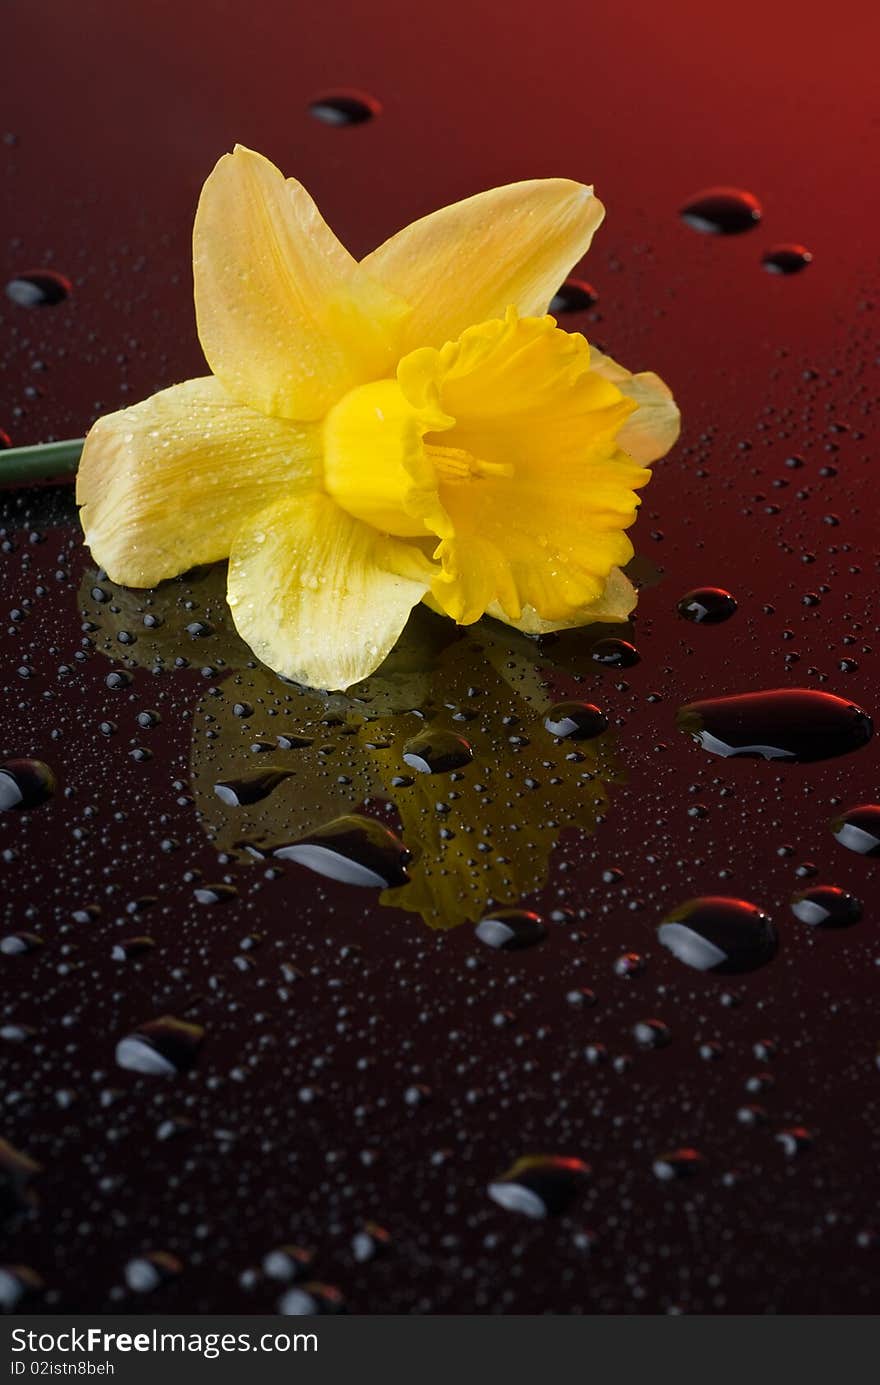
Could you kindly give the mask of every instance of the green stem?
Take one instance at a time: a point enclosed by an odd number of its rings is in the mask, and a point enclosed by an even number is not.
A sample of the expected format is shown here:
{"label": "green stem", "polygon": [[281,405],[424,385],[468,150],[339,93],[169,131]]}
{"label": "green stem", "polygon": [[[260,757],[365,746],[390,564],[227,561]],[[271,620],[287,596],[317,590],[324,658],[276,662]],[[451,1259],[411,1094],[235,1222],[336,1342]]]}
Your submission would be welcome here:
{"label": "green stem", "polygon": [[76,472],[84,442],[83,438],[0,450],[0,486],[27,484],[38,480],[55,479]]}

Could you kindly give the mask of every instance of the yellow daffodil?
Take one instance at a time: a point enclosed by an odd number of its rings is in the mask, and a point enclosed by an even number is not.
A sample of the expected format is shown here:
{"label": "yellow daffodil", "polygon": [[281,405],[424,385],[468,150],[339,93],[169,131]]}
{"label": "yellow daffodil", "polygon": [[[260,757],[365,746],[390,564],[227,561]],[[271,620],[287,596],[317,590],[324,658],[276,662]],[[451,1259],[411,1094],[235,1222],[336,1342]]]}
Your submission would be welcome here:
{"label": "yellow daffodil", "polygon": [[627,617],[636,600],[622,569],[634,552],[627,535],[650,463],[666,453],[678,434],[678,412],[667,387],[654,374],[631,374],[544,314],[556,288],[587,249],[604,213],[591,188],[561,178],[495,188],[418,220],[357,263],[338,241],[304,188],[259,155],[240,146],[220,160],[204,185],[194,227],[195,302],[199,335],[212,375],[179,384],[97,422],[86,441],[77,479],[85,541],[113,581],[135,587],[151,586],[199,564],[229,558],[227,597],[237,629],[259,658],[280,674],[314,687],[345,688],[372,672],[394,646],[413,606],[422,599],[464,625],[487,613],[530,633]]}

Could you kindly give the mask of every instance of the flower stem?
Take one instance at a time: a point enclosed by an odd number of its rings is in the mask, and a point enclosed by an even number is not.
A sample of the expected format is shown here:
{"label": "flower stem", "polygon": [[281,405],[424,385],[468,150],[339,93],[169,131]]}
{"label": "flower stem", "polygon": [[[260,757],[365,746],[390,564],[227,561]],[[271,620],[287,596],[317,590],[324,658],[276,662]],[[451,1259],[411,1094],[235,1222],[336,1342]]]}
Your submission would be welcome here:
{"label": "flower stem", "polygon": [[57,478],[76,472],[84,442],[84,438],[0,450],[0,487]]}

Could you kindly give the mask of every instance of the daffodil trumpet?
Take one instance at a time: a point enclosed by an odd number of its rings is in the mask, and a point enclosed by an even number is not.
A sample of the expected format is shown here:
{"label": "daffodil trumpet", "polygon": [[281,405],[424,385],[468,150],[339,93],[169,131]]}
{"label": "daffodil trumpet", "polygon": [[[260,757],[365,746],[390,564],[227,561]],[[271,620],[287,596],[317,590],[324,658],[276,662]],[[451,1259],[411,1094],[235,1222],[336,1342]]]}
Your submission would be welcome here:
{"label": "daffodil trumpet", "polygon": [[652,462],[666,453],[678,436],[679,414],[668,388],[654,373],[632,374],[546,315],[552,295],[588,248],[605,212],[590,187],[559,178],[516,183],[480,194],[417,220],[357,263],[330,230],[307,191],[260,155],[240,146],[220,159],[203,188],[195,219],[193,260],[197,329],[211,374],[167,388],[143,402],[99,419],[86,437],[76,481],[85,541],[97,563],[119,584],[147,588],[200,564],[228,558],[227,599],[238,632],[265,665],[300,684],[329,689],[347,688],[375,670],[394,646],[414,605],[421,601],[464,625],[487,614],[529,633],[627,618],[637,598],[622,569],[634,552],[627,534]]}

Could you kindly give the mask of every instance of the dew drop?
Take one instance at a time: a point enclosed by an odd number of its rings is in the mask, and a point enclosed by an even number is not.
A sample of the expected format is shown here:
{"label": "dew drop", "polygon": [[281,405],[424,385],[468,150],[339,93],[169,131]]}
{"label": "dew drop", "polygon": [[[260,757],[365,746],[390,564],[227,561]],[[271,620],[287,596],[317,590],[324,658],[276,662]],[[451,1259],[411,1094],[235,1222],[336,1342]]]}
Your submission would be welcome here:
{"label": "dew drop", "polygon": [[778,937],[772,922],[758,907],[744,900],[730,897],[703,896],[687,901],[669,913],[657,929],[658,941],[679,960],[698,971],[710,971],[721,974],[734,974],[752,971],[772,960],[778,949]]}
{"label": "dew drop", "polygon": [[691,735],[706,751],[726,757],[746,756],[805,763],[836,757],[853,751],[867,744],[873,733],[871,717],[856,704],[828,693],[806,689],[778,689],[696,701],[681,708],[677,716],[677,728]]}
{"label": "dew drop", "polygon": [[503,1174],[488,1185],[487,1192],[492,1201],[507,1211],[516,1212],[536,1220],[563,1213],[569,1207],[591,1173],[590,1166],[579,1159],[554,1156],[530,1156],[519,1159]]}
{"label": "dew drop", "polygon": [[376,99],[366,93],[351,91],[326,94],[309,104],[309,112],[314,119],[328,126],[347,126],[364,124],[381,113],[381,105]]}
{"label": "dew drop", "polygon": [[28,1266],[20,1264],[0,1264],[0,1309],[6,1312],[14,1311],[22,1301],[35,1296],[45,1287],[40,1276]]}
{"label": "dew drop", "polygon": [[411,768],[423,773],[446,773],[465,767],[473,758],[473,752],[469,743],[457,733],[441,728],[421,733],[407,741],[403,748],[403,760]]}
{"label": "dew drop", "polygon": [[546,926],[539,915],[531,911],[515,909],[500,909],[484,917],[475,927],[475,935],[482,942],[495,950],[516,951],[539,943],[547,937]]}
{"label": "dew drop", "polygon": [[571,314],[586,311],[598,302],[599,295],[592,285],[585,280],[570,278],[563,283],[551,300],[548,310],[550,315]]}
{"label": "dew drop", "polygon": [[29,308],[35,307],[54,306],[66,300],[72,291],[72,284],[61,275],[53,271],[29,271],[15,277],[6,283],[5,290],[7,297],[18,306]]}
{"label": "dew drop", "polygon": [[728,235],[742,233],[755,227],[761,219],[762,211],[760,204],[753,194],[735,187],[717,186],[705,190],[695,195],[680,209],[680,217],[693,229],[706,234]]}
{"label": "dew drop", "polygon": [[365,887],[388,888],[404,884],[409,880],[406,866],[411,854],[399,838],[375,819],[355,814],[340,817],[291,844],[273,848],[272,855],[296,862],[319,874],[344,883]]}
{"label": "dew drop", "polygon": [[283,1295],[278,1304],[278,1313],[287,1316],[308,1316],[340,1314],[347,1311],[344,1298],[340,1290],[334,1286],[311,1281],[300,1288],[292,1288]]}
{"label": "dew drop", "polygon": [[224,804],[234,807],[247,806],[261,801],[268,797],[278,785],[292,776],[292,771],[280,768],[268,766],[263,770],[237,778],[215,783],[213,787],[216,795]]}
{"label": "dew drop", "polygon": [[737,602],[730,592],[718,587],[700,587],[687,592],[677,603],[678,613],[685,619],[694,623],[717,624],[727,620],[737,611]]}
{"label": "dew drop", "polygon": [[126,1070],[149,1075],[175,1075],[186,1071],[194,1066],[204,1035],[204,1029],[198,1025],[182,1021],[171,1016],[163,1016],[140,1026],[137,1030],[120,1040],[116,1047],[115,1058],[118,1065]]}
{"label": "dew drop", "polygon": [[196,887],[193,892],[195,898],[201,905],[216,905],[228,903],[237,898],[238,892],[234,886],[224,883],[215,883]]}
{"label": "dew drop", "polygon": [[18,758],[7,761],[0,766],[0,811],[8,810],[27,811],[42,805],[51,798],[57,788],[57,781],[51,768],[39,759]]}
{"label": "dew drop", "polygon": [[182,1269],[182,1262],[175,1256],[165,1251],[158,1251],[134,1258],[126,1264],[124,1272],[126,1283],[131,1290],[138,1293],[151,1292],[168,1280],[179,1275]]}
{"label": "dew drop", "polygon": [[602,734],[608,727],[608,722],[603,712],[595,705],[581,702],[565,702],[553,706],[546,715],[544,722],[545,728],[556,738],[577,740],[594,738]]}
{"label": "dew drop", "polygon": [[703,1157],[695,1148],[681,1148],[662,1154],[653,1161],[653,1172],[658,1181],[667,1182],[692,1177],[699,1173],[705,1162]]}
{"label": "dew drop", "polygon": [[862,917],[863,910],[861,901],[841,888],[829,885],[818,885],[793,896],[791,903],[792,913],[802,922],[815,927],[831,929],[847,927],[857,923]]}
{"label": "dew drop", "polygon": [[792,243],[778,245],[767,250],[762,257],[762,266],[766,272],[780,276],[789,276],[802,272],[812,261],[813,257],[810,251],[802,245]]}
{"label": "dew drop", "polygon": [[850,850],[862,855],[876,856],[880,854],[880,805],[864,804],[850,808],[833,820],[831,824],[832,833],[838,842]]}
{"label": "dew drop", "polygon": [[640,656],[636,647],[627,641],[616,637],[607,637],[599,640],[591,647],[590,654],[592,659],[599,663],[610,667],[621,668],[634,666],[640,662]]}

